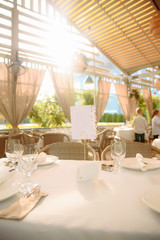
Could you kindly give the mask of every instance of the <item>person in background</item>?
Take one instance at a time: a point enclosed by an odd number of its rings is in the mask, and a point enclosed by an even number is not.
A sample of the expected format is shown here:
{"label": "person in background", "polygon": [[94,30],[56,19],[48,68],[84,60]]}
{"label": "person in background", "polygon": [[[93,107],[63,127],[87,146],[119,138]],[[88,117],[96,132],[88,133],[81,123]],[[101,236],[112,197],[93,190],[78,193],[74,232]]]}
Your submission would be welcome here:
{"label": "person in background", "polygon": [[158,137],[160,134],[160,114],[159,110],[156,109],[154,110],[153,111],[152,126],[152,134],[154,138],[154,139],[158,138]]}
{"label": "person in background", "polygon": [[134,127],[135,131],[135,141],[138,142],[139,142],[139,138],[144,144],[145,140],[145,130],[147,127],[147,123],[145,117],[142,116],[142,110],[139,108],[137,108],[136,111],[137,116],[135,116],[133,120],[132,127]]}

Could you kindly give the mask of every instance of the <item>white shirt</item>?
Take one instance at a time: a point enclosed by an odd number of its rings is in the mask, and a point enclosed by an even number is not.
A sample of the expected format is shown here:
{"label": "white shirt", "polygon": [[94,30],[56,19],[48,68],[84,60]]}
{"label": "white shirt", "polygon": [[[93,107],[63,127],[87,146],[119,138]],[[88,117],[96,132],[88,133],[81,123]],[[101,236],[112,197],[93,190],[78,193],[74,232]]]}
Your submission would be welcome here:
{"label": "white shirt", "polygon": [[156,117],[155,115],[152,119],[152,135],[160,135],[160,117],[156,115]]}
{"label": "white shirt", "polygon": [[135,130],[135,133],[140,134],[146,133],[145,132],[145,130],[147,126],[147,123],[145,117],[144,117],[141,115],[137,115],[134,119],[132,124],[132,128],[133,126]]}

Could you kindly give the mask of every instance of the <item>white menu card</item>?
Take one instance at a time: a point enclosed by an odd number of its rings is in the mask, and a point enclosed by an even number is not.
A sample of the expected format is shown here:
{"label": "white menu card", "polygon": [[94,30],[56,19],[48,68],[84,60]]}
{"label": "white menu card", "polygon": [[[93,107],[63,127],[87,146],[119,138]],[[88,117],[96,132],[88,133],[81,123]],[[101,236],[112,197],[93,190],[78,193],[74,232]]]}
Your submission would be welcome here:
{"label": "white menu card", "polygon": [[97,135],[96,118],[96,110],[94,105],[84,105],[82,106],[72,106],[71,109],[71,123],[72,135],[72,139],[96,139]]}

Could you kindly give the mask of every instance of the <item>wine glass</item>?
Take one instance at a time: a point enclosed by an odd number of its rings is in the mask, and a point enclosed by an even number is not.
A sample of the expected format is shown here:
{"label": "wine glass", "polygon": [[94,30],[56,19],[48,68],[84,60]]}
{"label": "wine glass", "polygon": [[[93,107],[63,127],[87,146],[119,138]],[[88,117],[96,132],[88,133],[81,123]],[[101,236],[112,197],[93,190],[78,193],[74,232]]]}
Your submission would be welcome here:
{"label": "wine glass", "polygon": [[121,161],[125,158],[126,152],[126,142],[122,140],[118,139],[114,140],[112,140],[111,145],[111,156],[115,163],[114,170],[114,171],[112,172],[117,173],[120,171],[120,165]]}
{"label": "wine glass", "polygon": [[31,182],[31,178],[32,172],[36,170],[37,169],[38,161],[38,151],[37,144],[32,144],[28,145],[24,145],[24,152],[20,160],[19,161],[19,170],[24,176],[24,183],[22,183],[21,188],[21,190],[20,190],[24,195],[32,190],[35,186],[36,185]]}
{"label": "wine glass", "polygon": [[20,144],[20,140],[19,139],[15,139],[9,138],[5,141],[5,153],[7,158],[10,163],[11,160],[12,166],[13,169],[15,166],[16,161],[19,159],[19,152],[20,146],[23,146]]}

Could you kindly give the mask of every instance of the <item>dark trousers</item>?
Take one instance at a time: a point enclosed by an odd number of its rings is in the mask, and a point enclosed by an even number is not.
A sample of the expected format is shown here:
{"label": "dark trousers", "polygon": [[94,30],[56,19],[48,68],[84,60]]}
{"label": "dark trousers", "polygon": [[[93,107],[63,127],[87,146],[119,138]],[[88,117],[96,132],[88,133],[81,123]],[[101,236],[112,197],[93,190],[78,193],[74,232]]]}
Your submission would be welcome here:
{"label": "dark trousers", "polygon": [[145,141],[145,134],[144,133],[142,134],[135,133],[135,141],[138,142],[139,142],[139,138],[141,141],[142,142],[144,143]]}
{"label": "dark trousers", "polygon": [[153,135],[154,139],[158,138],[160,136],[158,135]]}

